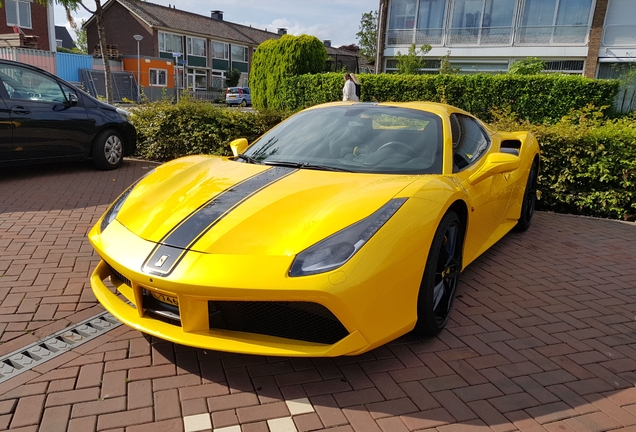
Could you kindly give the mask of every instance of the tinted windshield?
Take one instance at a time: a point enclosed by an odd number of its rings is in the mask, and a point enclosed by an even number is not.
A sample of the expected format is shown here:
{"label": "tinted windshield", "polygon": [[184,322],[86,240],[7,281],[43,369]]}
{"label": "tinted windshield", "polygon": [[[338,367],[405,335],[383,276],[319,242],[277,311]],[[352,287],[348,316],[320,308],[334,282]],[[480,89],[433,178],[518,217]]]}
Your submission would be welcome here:
{"label": "tinted windshield", "polygon": [[244,154],[256,161],[267,164],[294,163],[317,169],[321,168],[360,172],[402,174],[421,173],[440,174],[442,165],[442,122],[439,116],[420,110],[360,104],[349,106],[318,108],[299,113],[275,127],[256,141]]}

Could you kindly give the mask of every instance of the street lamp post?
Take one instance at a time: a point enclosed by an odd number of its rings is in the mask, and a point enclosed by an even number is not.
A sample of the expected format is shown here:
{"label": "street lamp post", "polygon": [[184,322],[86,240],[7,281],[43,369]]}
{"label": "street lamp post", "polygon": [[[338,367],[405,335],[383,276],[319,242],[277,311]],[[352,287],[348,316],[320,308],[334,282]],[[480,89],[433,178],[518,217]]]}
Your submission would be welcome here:
{"label": "street lamp post", "polygon": [[140,72],[140,42],[143,38],[143,36],[141,35],[133,35],[134,38],[137,42],[137,58],[138,68],[137,73],[138,71],[137,77],[138,97],[138,102],[140,102],[140,77],[141,79]]}

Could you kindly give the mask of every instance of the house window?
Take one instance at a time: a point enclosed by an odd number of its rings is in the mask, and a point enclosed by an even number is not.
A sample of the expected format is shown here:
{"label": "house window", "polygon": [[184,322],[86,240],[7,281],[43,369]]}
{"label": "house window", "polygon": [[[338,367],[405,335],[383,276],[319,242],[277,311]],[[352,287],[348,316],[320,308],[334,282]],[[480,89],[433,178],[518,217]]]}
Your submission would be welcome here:
{"label": "house window", "polygon": [[183,49],[183,36],[167,33],[159,32],[159,51],[163,52],[172,53],[176,52],[181,53]]}
{"label": "house window", "polygon": [[32,29],[31,17],[31,13],[30,2],[26,1],[10,0],[6,0],[6,15],[7,25],[11,26],[15,25],[22,28]]}
{"label": "house window", "polygon": [[523,11],[522,22],[517,42],[524,44],[585,44],[592,10],[592,0],[527,0]]}
{"label": "house window", "polygon": [[515,0],[455,0],[453,6],[449,45],[509,45],[511,40],[513,20],[515,15]]}
{"label": "house window", "polygon": [[235,61],[246,62],[248,61],[248,48],[244,46],[234,45],[232,45],[232,61],[235,62]]}
{"label": "house window", "polygon": [[58,39],[56,39],[56,47],[63,47],[63,41]]}
{"label": "house window", "polygon": [[211,57],[216,59],[229,60],[229,44],[225,43],[212,41],[210,45],[211,45]]}
{"label": "house window", "polygon": [[196,69],[187,69],[187,77],[188,89],[193,90],[207,90],[207,75],[206,70]]}
{"label": "house window", "polygon": [[395,0],[391,2],[389,14],[389,30],[387,36],[389,45],[409,45],[415,42],[418,46],[424,44],[440,45],[442,42],[444,25],[446,10],[446,0]]}
{"label": "house window", "polygon": [[150,86],[166,87],[167,83],[167,70],[163,69],[149,69],[150,77]]}
{"label": "house window", "polygon": [[193,56],[206,57],[206,51],[205,49],[206,43],[205,39],[188,37],[186,41],[187,48],[187,52],[188,56]]}

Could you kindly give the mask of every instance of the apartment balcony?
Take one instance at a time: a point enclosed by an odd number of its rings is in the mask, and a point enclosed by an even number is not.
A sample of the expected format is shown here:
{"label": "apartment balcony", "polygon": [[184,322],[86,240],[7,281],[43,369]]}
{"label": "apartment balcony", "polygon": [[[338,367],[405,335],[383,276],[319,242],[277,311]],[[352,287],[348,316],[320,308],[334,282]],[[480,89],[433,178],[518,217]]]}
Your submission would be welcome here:
{"label": "apartment balcony", "polygon": [[[387,34],[387,47],[401,46],[429,44],[433,46],[463,47],[480,46],[560,46],[564,45],[583,46],[587,43],[588,25],[569,25],[567,26],[527,26],[515,28],[511,26],[497,27],[453,28],[449,29],[438,28],[432,29],[388,29]],[[604,39],[611,43],[636,44],[636,26],[629,26],[608,26]]]}
{"label": "apartment balcony", "polygon": [[515,44],[520,45],[585,45],[587,40],[588,30],[588,25],[565,25],[563,26],[528,26],[518,27],[516,34]]}
{"label": "apartment balcony", "polygon": [[447,46],[500,46],[511,45],[512,41],[512,27],[506,27],[462,28],[454,28],[449,30],[447,42]]}
{"label": "apartment balcony", "polygon": [[602,45],[607,47],[620,46],[636,46],[636,24],[632,24],[630,25],[607,25],[604,27],[603,34]]}
{"label": "apartment balcony", "polygon": [[406,45],[410,45],[414,43],[418,46],[425,44],[434,45],[443,45],[443,28],[436,28],[434,29],[396,29],[388,30],[387,35],[387,46]]}

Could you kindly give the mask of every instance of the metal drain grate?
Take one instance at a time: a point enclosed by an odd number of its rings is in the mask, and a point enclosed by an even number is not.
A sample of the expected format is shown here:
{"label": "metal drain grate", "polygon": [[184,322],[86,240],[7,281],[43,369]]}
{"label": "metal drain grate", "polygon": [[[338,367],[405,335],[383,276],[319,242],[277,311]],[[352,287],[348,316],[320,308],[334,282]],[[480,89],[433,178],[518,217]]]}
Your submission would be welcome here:
{"label": "metal drain grate", "polygon": [[56,357],[121,325],[109,312],[103,312],[77,324],[66,328],[45,339],[32,344],[1,357],[0,358],[0,383],[6,381],[43,363]]}

